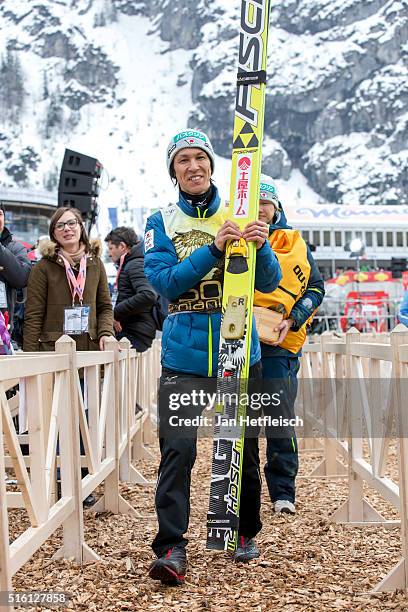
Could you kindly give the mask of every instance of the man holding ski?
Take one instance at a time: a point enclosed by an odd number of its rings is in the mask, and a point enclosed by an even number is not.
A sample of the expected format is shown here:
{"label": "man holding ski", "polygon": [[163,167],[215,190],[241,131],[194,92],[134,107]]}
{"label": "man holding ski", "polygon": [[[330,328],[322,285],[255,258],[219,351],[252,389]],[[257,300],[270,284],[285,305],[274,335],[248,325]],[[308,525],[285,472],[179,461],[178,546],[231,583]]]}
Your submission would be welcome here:
{"label": "man holding ski", "polygon": [[[270,334],[259,326],[262,355],[262,367],[265,391],[271,396],[275,390],[285,389],[279,410],[270,407],[263,411],[276,417],[278,412],[289,418],[294,418],[294,405],[297,393],[297,375],[299,368],[299,357],[306,338],[306,331],[315,311],[321,303],[325,293],[323,279],[308,247],[298,231],[292,229],[288,224],[272,178],[261,174],[259,219],[269,225],[269,243],[280,263],[282,275],[279,287],[267,295],[258,291],[255,292],[254,302],[257,325],[263,309],[280,313],[281,323],[271,325],[271,332],[277,329],[278,335],[276,341],[271,341]],[[298,469],[298,453],[296,437],[293,428],[278,431],[266,430],[267,446],[267,459],[264,470],[270,496],[275,512],[295,514],[295,480]]]}
{"label": "man holding ski", "polygon": [[[175,388],[189,378],[214,378],[217,373],[224,267],[224,251],[228,241],[243,238],[256,244],[257,251],[255,285],[262,293],[271,293],[278,285],[281,278],[280,266],[268,243],[268,226],[263,220],[249,223],[242,233],[234,222],[228,220],[228,206],[220,200],[217,189],[211,180],[215,158],[210,141],[204,133],[188,129],[172,138],[167,151],[167,166],[170,176],[179,188],[179,201],[148,218],[145,235],[145,274],[158,293],[170,299],[169,315],[164,325],[162,340],[162,386],[171,385]],[[156,507],[159,529],[152,546],[157,558],[150,567],[149,576],[166,584],[181,584],[184,580],[187,564],[186,550],[187,540],[184,536],[188,528],[191,472],[196,456],[196,438],[169,436],[160,438],[161,459],[156,492]],[[249,437],[245,442],[242,475],[242,487],[238,547],[235,553],[235,561],[247,561],[260,555],[253,538],[261,530],[260,511],[261,483],[259,473],[258,439]],[[261,378],[260,348],[257,333],[253,325],[251,344],[250,379]]]}

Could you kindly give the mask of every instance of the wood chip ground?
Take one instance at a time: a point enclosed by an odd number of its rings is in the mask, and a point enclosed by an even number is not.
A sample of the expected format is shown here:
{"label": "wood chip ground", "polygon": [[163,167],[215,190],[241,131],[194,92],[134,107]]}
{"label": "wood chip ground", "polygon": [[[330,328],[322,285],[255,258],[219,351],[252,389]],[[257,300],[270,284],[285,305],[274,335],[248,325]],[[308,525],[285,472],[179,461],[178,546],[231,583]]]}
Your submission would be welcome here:
{"label": "wood chip ground", "polygon": [[[65,591],[71,593],[69,608],[78,611],[119,611],[132,610],[155,611],[262,611],[308,612],[331,610],[355,611],[388,610],[408,610],[408,599],[405,593],[370,594],[370,589],[399,561],[400,549],[399,529],[386,530],[380,527],[352,528],[331,523],[327,518],[346,498],[346,480],[298,479],[296,516],[274,516],[264,483],[263,491],[263,529],[257,540],[262,551],[261,558],[245,565],[234,565],[227,554],[205,551],[206,520],[211,462],[211,440],[199,440],[199,452],[192,479],[191,512],[188,553],[189,568],[185,586],[176,588],[165,587],[147,577],[147,569],[153,557],[150,545],[156,530],[156,520],[154,512],[154,488],[122,484],[122,495],[147,519],[141,520],[126,515],[98,514],[87,509],[85,518],[86,542],[102,557],[102,562],[93,562],[79,567],[69,560],[52,561],[51,557],[61,543],[61,533],[56,533],[14,577],[13,586],[15,591],[30,590]],[[22,510],[9,512],[11,535],[15,537],[27,524]],[[367,499],[388,518],[397,518],[389,505],[367,490]],[[301,454],[301,477],[309,474],[318,461],[317,454]],[[158,462],[144,461],[138,466],[146,477],[155,478]],[[264,457],[264,441],[261,441],[261,456]]]}

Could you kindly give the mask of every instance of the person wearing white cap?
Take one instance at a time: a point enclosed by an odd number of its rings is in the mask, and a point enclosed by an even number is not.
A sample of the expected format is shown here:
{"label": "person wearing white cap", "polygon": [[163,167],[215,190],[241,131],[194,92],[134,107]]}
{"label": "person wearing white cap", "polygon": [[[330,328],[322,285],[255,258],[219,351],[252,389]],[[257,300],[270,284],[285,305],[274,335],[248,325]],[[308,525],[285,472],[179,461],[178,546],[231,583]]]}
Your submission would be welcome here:
{"label": "person wearing white cap", "polygon": [[[315,311],[321,303],[325,293],[323,279],[308,247],[300,233],[289,226],[273,179],[266,175],[261,175],[259,219],[269,225],[269,244],[280,262],[282,278],[277,288],[268,294],[255,291],[254,303],[257,322],[259,315],[266,316],[264,309],[280,314],[281,322],[270,329],[259,327],[262,356],[262,368],[264,384],[263,391],[270,396],[279,389],[281,396],[280,412],[283,417],[294,419],[294,405],[297,393],[297,375],[302,347],[306,339],[306,332]],[[298,469],[298,451],[294,428],[287,428],[280,431],[266,428],[267,443],[266,460],[264,474],[275,513],[295,514],[295,481]],[[263,410],[266,414],[273,417],[277,417],[277,408],[270,407]],[[271,339],[273,331],[277,332],[277,339]]]}
{"label": "person wearing white cap", "polygon": [[[248,224],[242,233],[238,225],[228,219],[228,207],[221,199],[211,177],[214,170],[215,156],[208,136],[199,130],[186,129],[173,137],[168,147],[166,161],[170,176],[179,189],[178,202],[152,215],[147,221],[145,236],[145,274],[155,290],[170,301],[169,314],[163,326],[162,345],[162,373],[160,393],[166,390],[177,391],[186,380],[216,378],[221,317],[224,265],[224,251],[227,241],[242,237],[256,243],[257,253],[255,285],[260,291],[270,292],[277,287],[281,276],[279,265],[268,243],[268,225],[260,220]],[[185,537],[189,521],[191,471],[196,457],[196,432],[187,436],[161,433],[160,438],[161,459],[156,492],[156,507],[159,529],[152,546],[157,558],[152,564],[149,571],[150,577],[172,585],[183,584],[187,566],[186,547],[188,541]],[[245,440],[244,450],[238,550],[235,554],[235,561],[247,561],[260,555],[253,538],[261,530],[260,511],[261,483],[259,473],[258,439],[249,438]],[[250,378],[261,379],[260,348],[256,330],[252,330],[251,342]],[[167,407],[159,400],[159,417],[162,424]],[[193,416],[195,407],[190,405],[186,409]]]}

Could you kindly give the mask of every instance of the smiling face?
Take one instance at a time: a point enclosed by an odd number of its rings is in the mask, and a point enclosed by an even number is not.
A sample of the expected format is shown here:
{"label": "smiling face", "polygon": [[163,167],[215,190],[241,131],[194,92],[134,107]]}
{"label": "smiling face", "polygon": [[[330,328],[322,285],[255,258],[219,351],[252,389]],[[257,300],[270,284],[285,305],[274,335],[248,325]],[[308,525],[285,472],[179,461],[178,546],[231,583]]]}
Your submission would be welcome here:
{"label": "smiling face", "polygon": [[174,158],[173,165],[176,178],[182,191],[192,195],[200,195],[205,193],[210,187],[210,179],[212,170],[210,159],[204,151],[198,148],[185,148],[178,152]]}
{"label": "smiling face", "polygon": [[75,252],[79,250],[81,231],[81,225],[73,212],[67,211],[59,218],[54,228],[54,237],[57,243],[65,250],[71,252]]}

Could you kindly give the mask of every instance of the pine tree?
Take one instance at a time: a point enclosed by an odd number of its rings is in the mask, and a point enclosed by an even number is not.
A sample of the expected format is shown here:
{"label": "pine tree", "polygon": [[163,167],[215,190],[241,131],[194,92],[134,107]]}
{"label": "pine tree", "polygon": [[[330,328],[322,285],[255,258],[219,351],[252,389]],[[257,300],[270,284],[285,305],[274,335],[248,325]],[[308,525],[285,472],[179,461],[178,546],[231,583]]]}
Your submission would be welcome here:
{"label": "pine tree", "polygon": [[47,191],[53,192],[57,188],[59,176],[59,170],[55,165],[46,176],[45,174],[44,181],[44,186]]}
{"label": "pine tree", "polygon": [[59,88],[50,95],[46,115],[44,127],[44,137],[47,139],[51,138],[56,129],[62,125],[63,119],[63,111],[61,95]]}
{"label": "pine tree", "polygon": [[44,100],[48,99],[49,95],[48,79],[46,71],[43,71],[43,84],[42,99]]}
{"label": "pine tree", "polygon": [[106,26],[106,19],[105,14],[102,10],[102,12],[98,13],[95,14],[94,19],[94,27],[102,27]]}
{"label": "pine tree", "polygon": [[0,103],[1,111],[0,116],[9,121],[18,121],[23,107],[26,94],[24,87],[24,76],[20,60],[17,54],[8,48],[5,55],[1,58],[0,75],[0,81],[3,85],[0,89]]}
{"label": "pine tree", "polygon": [[106,0],[106,14],[110,23],[114,23],[118,21],[118,17],[117,10],[116,6],[113,0]]}

